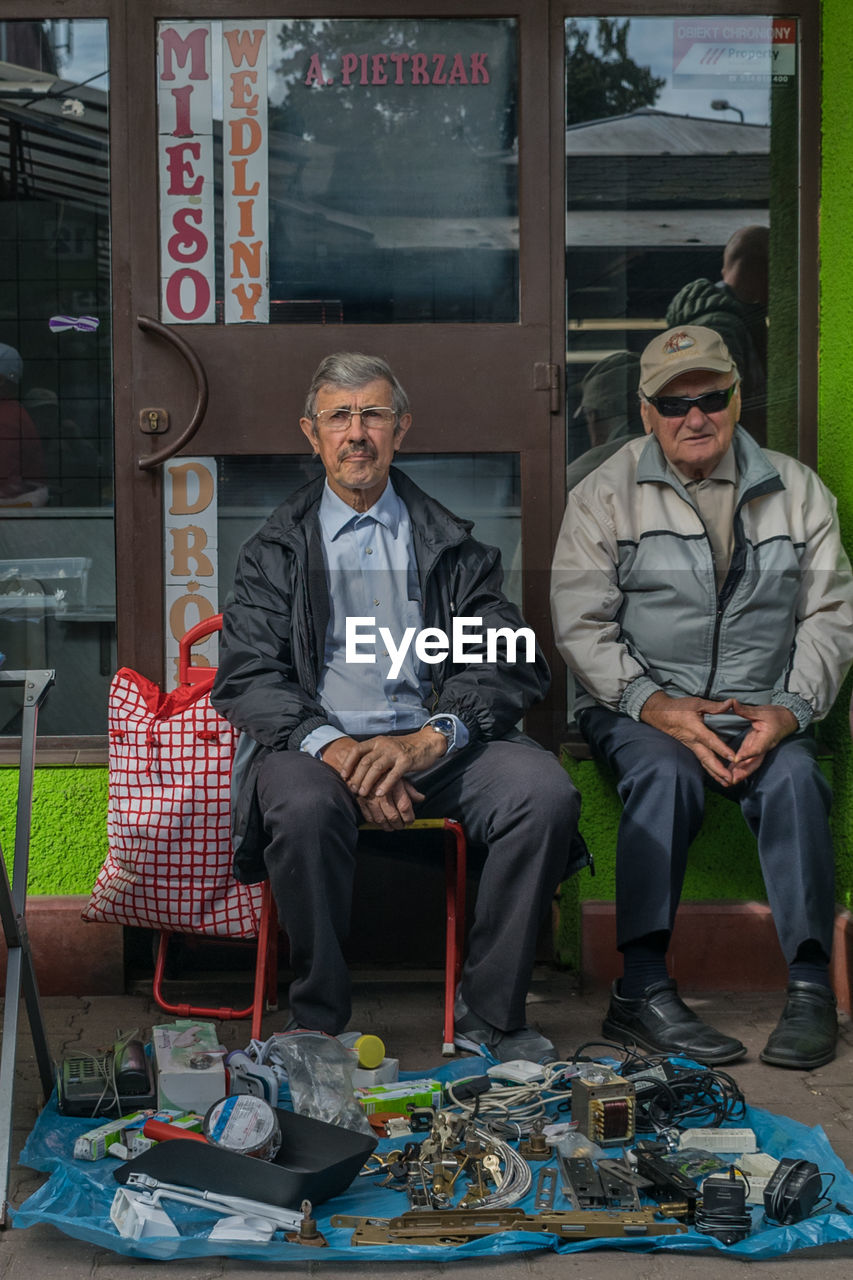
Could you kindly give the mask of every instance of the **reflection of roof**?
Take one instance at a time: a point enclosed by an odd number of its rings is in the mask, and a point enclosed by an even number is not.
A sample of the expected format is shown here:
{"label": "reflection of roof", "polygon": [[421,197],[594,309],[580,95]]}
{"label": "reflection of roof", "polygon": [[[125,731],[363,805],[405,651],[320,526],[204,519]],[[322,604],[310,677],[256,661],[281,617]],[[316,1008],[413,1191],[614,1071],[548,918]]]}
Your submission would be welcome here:
{"label": "reflection of roof", "polygon": [[566,242],[572,249],[602,247],[610,248],[643,246],[659,249],[673,246],[722,247],[740,226],[770,222],[767,207],[705,208],[673,207],[669,209],[646,210],[642,209],[569,209],[566,218]]}
{"label": "reflection of roof", "polygon": [[630,113],[569,126],[566,131],[566,155],[573,156],[588,154],[600,155],[715,155],[737,153],[752,154],[769,152],[770,131],[768,126],[680,115],[642,107]]}
{"label": "reflection of roof", "polygon": [[[108,96],[105,91],[72,83],[44,73],[0,61],[0,166],[7,178],[6,198],[33,198],[71,201],[106,213],[108,209]],[[19,137],[19,149],[14,145]]]}

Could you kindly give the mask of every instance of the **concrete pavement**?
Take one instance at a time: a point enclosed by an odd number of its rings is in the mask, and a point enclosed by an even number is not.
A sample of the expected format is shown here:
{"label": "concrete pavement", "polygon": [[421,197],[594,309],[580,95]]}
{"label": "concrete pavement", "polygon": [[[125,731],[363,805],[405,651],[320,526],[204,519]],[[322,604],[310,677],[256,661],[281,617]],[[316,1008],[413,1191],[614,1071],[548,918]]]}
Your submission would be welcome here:
{"label": "concrete pavement", "polygon": [[[853,1036],[849,1020],[843,1021],[839,1054],[834,1062],[812,1073],[785,1071],[761,1065],[757,1057],[781,1009],[783,997],[720,994],[693,998],[690,1003],[710,1022],[744,1041],[749,1057],[729,1068],[751,1104],[824,1129],[838,1156],[853,1170]],[[421,1279],[453,1271],[471,1280],[487,1275],[498,1280],[546,1280],[691,1280],[695,1277],[727,1277],[745,1264],[723,1254],[623,1253],[603,1251],[564,1255],[545,1253],[431,1264],[390,1262],[383,1273]],[[133,1280],[162,1280],[166,1264],[170,1274],[201,1280],[238,1277],[269,1269],[269,1264],[222,1259],[160,1263],[132,1259],[68,1238],[53,1228],[41,1225],[25,1230],[10,1228],[0,1234],[0,1280],[76,1280],[90,1277],[105,1280],[133,1275]],[[387,972],[355,975],[353,1027],[379,1035],[407,1071],[440,1065],[442,992],[439,973]],[[52,1054],[57,1059],[74,1050],[98,1051],[112,1043],[117,1033],[138,1029],[146,1035],[152,1024],[168,1020],[145,993],[120,997],[45,997],[43,1007]],[[560,1052],[570,1054],[580,1044],[600,1037],[606,991],[577,991],[571,976],[543,968],[535,974],[528,1007],[528,1016],[553,1038]],[[764,1280],[838,1280],[851,1274],[853,1248],[833,1246],[754,1264]],[[38,1112],[39,1090],[25,1013],[22,1008],[12,1151],[19,1152]],[[355,1255],[352,1264],[312,1262],[307,1269],[345,1277],[377,1274],[379,1264],[359,1262]],[[16,1166],[12,1172],[10,1203],[18,1205],[41,1183],[43,1175]],[[248,1038],[248,1023],[220,1023],[222,1041],[229,1047],[242,1047]],[[282,1028],[287,1016],[285,1010],[265,1016],[265,1034]]]}

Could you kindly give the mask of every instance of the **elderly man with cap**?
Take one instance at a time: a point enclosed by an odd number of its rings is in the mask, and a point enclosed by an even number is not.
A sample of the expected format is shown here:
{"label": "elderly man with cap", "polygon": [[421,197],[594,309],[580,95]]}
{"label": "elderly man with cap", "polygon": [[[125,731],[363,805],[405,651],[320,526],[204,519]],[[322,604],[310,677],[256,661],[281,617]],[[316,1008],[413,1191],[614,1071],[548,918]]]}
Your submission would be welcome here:
{"label": "elderly man with cap", "polygon": [[702,326],[683,326],[657,335],[641,355],[640,398],[646,437],[628,444],[571,491],[553,562],[552,607],[557,644],[577,682],[577,721],[594,752],[614,770],[623,807],[616,852],[617,941],[625,963],[603,1026],[607,1037],[715,1065],[734,1061],[746,1052],[742,1043],[705,1024],[681,1000],[665,964],[690,846],[701,825],[706,787],[735,799],[757,840],[763,877],[789,974],[788,1001],[760,1057],[772,1065],[812,1070],[833,1058],[837,1039],[836,1009],[828,975],[834,916],[834,857],[828,821],[831,793],[817,765],[811,725],[827,713],[853,656],[853,577],[840,540],[834,499],[812,470],[786,455],[762,449],[739,425],[739,373],[719,334]]}

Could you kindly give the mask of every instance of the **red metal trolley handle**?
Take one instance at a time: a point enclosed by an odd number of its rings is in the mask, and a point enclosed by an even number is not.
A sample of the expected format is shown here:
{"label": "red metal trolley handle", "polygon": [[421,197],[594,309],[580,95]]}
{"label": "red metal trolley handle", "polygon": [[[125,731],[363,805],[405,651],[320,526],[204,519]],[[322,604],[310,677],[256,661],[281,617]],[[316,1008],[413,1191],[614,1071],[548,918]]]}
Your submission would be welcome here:
{"label": "red metal trolley handle", "polygon": [[179,643],[179,680],[182,685],[198,682],[209,669],[205,668],[192,668],[191,663],[191,650],[194,645],[211,634],[221,630],[223,614],[219,613],[201,621],[187,631]]}

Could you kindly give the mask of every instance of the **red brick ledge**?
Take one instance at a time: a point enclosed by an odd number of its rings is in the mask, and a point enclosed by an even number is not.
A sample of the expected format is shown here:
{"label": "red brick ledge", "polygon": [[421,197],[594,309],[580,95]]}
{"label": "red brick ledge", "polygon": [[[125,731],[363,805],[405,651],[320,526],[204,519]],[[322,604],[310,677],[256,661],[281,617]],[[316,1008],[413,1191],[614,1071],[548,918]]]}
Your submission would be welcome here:
{"label": "red brick ledge", "polygon": [[[87,923],[80,918],[89,895],[34,895],[27,898],[26,923],[40,994],[44,996],[85,996],[122,994],[125,989],[123,947],[123,927],[115,924]],[[6,945],[0,947],[0,977],[5,989]]]}
{"label": "red brick ledge", "polygon": [[[781,991],[787,985],[787,972],[768,905],[760,902],[683,902],[679,909],[669,954],[670,972],[687,991]],[[592,983],[609,985],[622,971],[616,946],[615,905],[611,902],[588,901],[581,905],[581,965],[583,977]],[[839,907],[836,914],[831,974],[839,1008],[850,1014],[853,1001],[853,914]]]}

